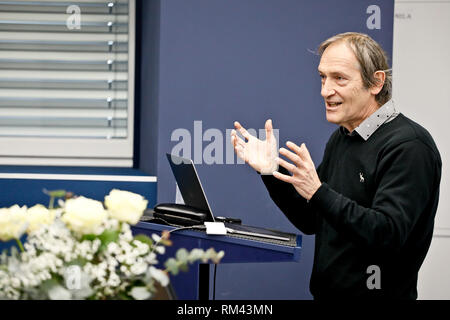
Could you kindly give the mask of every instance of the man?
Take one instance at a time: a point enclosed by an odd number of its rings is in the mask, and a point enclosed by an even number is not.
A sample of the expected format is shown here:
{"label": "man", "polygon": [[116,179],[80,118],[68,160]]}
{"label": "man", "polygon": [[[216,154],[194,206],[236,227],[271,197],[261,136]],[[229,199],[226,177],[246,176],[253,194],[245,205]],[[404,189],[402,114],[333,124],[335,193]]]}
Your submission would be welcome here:
{"label": "man", "polygon": [[313,268],[309,287],[315,299],[346,298],[372,298],[417,299],[417,274],[430,245],[438,201],[441,172],[441,159],[432,137],[424,128],[396,111],[391,98],[391,77],[385,53],[377,43],[367,35],[356,33],[343,33],[335,36],[323,42],[319,47],[320,61],[318,69],[322,84],[321,94],[324,98],[327,120],[340,126],[331,136],[326,146],[322,162],[316,170],[305,144],[286,143],[288,149],[280,147],[279,152],[286,160],[278,158],[271,120],[266,121],[266,140],[262,141],[252,136],[236,121],[235,128],[242,134],[246,141],[239,138],[234,129],[231,137],[236,153],[260,173],[272,199],[294,225],[305,234],[315,234],[315,251]]}

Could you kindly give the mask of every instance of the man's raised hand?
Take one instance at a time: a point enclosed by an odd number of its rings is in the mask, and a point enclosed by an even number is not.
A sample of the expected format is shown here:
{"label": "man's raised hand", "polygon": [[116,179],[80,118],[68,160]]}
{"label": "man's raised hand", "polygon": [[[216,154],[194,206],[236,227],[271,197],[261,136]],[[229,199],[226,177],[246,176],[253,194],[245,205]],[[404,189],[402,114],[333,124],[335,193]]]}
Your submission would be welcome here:
{"label": "man's raised hand", "polygon": [[[261,140],[249,134],[247,130],[242,127],[240,123],[236,121],[234,125],[236,129],[231,131],[231,142],[237,155],[254,169],[262,174],[271,174],[278,169],[278,164],[276,160],[278,153],[277,143],[273,131],[272,122],[270,119],[265,122],[266,140]],[[247,140],[245,141],[237,135],[236,130]]]}

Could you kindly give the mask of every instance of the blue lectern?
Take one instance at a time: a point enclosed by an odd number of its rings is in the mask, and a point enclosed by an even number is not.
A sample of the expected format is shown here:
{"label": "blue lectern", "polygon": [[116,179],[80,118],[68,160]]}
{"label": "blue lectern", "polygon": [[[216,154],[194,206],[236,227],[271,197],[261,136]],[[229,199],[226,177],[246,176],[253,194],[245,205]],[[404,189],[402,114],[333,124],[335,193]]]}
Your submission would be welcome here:
{"label": "blue lectern", "polygon": [[[170,238],[173,242],[173,246],[168,248],[165,255],[160,258],[160,263],[173,256],[178,248],[184,248],[190,250],[194,248],[208,249],[212,247],[217,251],[223,250],[226,253],[220,263],[239,263],[262,262],[294,262],[300,260],[301,246],[301,235],[296,235],[296,243],[293,245],[286,245],[270,242],[263,239],[251,238],[253,239],[231,236],[207,235],[205,232],[192,230],[179,230],[172,232]],[[189,274],[181,274],[171,278],[172,285],[173,285],[179,299],[194,299],[205,300],[209,299],[210,285],[209,280],[210,268],[209,264],[198,264],[198,266],[190,266]],[[132,228],[134,234],[145,234],[150,236],[154,233],[159,234],[164,230],[172,230],[176,228],[170,226],[146,222],[140,222]]]}

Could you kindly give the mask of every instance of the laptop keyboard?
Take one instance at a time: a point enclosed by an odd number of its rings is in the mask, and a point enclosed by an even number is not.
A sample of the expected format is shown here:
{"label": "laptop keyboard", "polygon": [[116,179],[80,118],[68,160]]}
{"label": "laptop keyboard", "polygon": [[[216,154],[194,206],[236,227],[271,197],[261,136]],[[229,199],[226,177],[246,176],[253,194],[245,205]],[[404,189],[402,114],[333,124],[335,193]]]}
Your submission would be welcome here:
{"label": "laptop keyboard", "polygon": [[[247,235],[243,234],[231,233],[227,234],[228,237],[238,238],[242,239],[251,240],[268,243],[293,247],[297,246],[297,234],[286,233],[278,231],[265,229],[265,230],[269,231],[277,236],[281,236],[288,239],[287,241],[274,239],[266,238],[259,236]],[[146,222],[155,223],[167,225],[175,227],[186,227],[186,226],[169,223],[158,218],[148,215],[143,215],[139,221]],[[226,223],[226,226],[235,230],[239,230],[253,232],[259,232],[264,229],[253,227]],[[193,228],[193,230],[199,232],[205,233],[207,231]]]}

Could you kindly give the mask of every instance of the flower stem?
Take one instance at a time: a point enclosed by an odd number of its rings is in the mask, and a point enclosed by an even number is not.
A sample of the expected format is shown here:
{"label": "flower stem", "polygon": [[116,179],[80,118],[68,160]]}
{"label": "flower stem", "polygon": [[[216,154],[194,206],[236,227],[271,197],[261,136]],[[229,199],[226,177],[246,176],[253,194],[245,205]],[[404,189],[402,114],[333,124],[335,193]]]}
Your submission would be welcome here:
{"label": "flower stem", "polygon": [[54,206],[54,202],[55,198],[54,196],[50,196],[49,205],[49,209],[53,209]]}
{"label": "flower stem", "polygon": [[24,252],[25,251],[21,241],[19,238],[15,238],[16,241],[19,247],[21,252]]}

